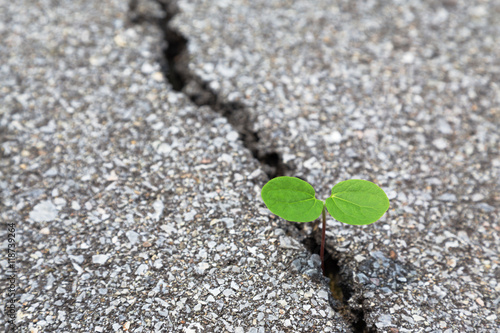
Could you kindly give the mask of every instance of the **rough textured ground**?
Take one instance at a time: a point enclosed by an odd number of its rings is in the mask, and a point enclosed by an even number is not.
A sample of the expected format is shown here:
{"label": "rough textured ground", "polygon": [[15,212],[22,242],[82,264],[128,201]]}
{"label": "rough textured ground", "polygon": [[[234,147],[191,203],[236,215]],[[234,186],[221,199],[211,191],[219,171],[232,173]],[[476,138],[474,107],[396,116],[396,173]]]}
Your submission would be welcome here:
{"label": "rough textured ground", "polygon": [[[330,307],[328,289],[318,275],[318,258],[309,254],[302,245],[287,236],[257,198],[266,177],[226,120],[209,109],[196,107],[182,95],[168,88],[160,71],[161,33],[153,18],[162,12],[150,3],[144,10],[151,23],[128,24],[126,3],[119,1],[42,1],[1,1],[0,50],[1,66],[0,117],[2,154],[0,176],[2,222],[16,223],[19,308],[17,314],[17,332],[178,332],[350,331],[349,325]],[[7,246],[6,232],[2,227],[2,250]],[[2,271],[7,269],[7,261],[1,258]],[[2,305],[2,328],[7,319]]]}
{"label": "rough textured ground", "polygon": [[440,1],[314,1],[241,1],[179,1],[180,12],[171,25],[188,39],[189,70],[201,84],[224,100],[243,104],[250,120],[245,130],[258,133],[261,152],[279,154],[288,168],[285,174],[302,177],[312,183],[324,199],[335,182],[351,178],[362,178],[376,182],[388,192],[392,207],[380,223],[359,228],[330,221],[327,234],[330,249],[339,260],[346,280],[352,283],[354,293],[348,302],[354,307],[363,307],[369,328],[383,332],[492,332],[500,326],[499,236],[500,168],[499,146],[500,104],[500,7],[498,2]]}
{"label": "rough textured ground", "polygon": [[[494,332],[500,326],[499,207],[500,39],[500,8],[496,2],[434,1],[353,2],[346,1],[246,1],[179,1],[180,12],[170,24],[188,39],[187,71],[192,74],[183,91],[192,98],[201,88],[220,103],[236,108],[224,110],[232,124],[209,108],[196,106],[184,95],[166,86],[160,67],[162,35],[156,19],[162,12],[154,3],[140,0],[133,25],[127,18],[127,4],[122,1],[0,1],[0,68],[1,220],[16,223],[19,295],[18,327],[21,332],[328,332],[363,331],[356,315],[363,317],[370,332]],[[339,306],[329,295],[326,282],[318,276],[318,261],[297,240],[305,239],[308,226],[301,232],[269,214],[258,195],[272,166],[261,165],[243,145],[237,131],[258,137],[249,147],[257,157],[281,155],[286,173],[309,180],[324,199],[335,182],[349,178],[369,179],[386,189],[392,208],[379,223],[361,228],[328,221],[328,248],[340,264],[345,306]],[[2,228],[2,249],[8,245]]]}

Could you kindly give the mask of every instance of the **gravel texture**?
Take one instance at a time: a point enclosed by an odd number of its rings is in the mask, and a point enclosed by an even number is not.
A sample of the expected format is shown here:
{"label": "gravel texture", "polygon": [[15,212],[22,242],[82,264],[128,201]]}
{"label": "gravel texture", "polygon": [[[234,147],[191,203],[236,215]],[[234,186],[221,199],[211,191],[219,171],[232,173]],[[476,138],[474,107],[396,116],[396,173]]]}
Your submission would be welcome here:
{"label": "gravel texture", "polygon": [[[140,2],[141,23],[133,25],[127,19],[127,3],[118,0],[16,1],[0,0],[0,101],[0,139],[2,157],[0,161],[1,221],[16,224],[18,298],[16,332],[291,332],[351,332],[350,324],[331,308],[328,287],[319,274],[319,257],[310,254],[291,234],[298,231],[272,217],[257,197],[266,178],[259,165],[238,139],[238,135],[225,119],[208,108],[195,106],[182,94],[169,89],[160,70],[161,33],[155,21],[162,13],[153,2]],[[7,248],[6,232],[2,227],[1,247]],[[6,318],[3,306],[0,321],[3,328]],[[0,264],[5,271],[8,263],[2,258]],[[2,284],[2,300],[6,292]]]}
{"label": "gravel texture", "polygon": [[243,104],[250,120],[248,129],[259,134],[259,151],[266,153],[277,152],[289,169],[287,174],[308,180],[324,199],[335,182],[351,178],[360,178],[374,181],[387,191],[392,207],[379,223],[362,227],[347,226],[329,219],[327,234],[329,249],[339,261],[344,281],[350,282],[353,293],[347,301],[352,309],[363,309],[368,327],[376,332],[495,332],[500,326],[500,226],[498,210],[500,199],[500,57],[500,4],[496,1],[314,1],[180,1],[180,11],[170,25],[188,38],[189,70],[195,78],[225,101]]}

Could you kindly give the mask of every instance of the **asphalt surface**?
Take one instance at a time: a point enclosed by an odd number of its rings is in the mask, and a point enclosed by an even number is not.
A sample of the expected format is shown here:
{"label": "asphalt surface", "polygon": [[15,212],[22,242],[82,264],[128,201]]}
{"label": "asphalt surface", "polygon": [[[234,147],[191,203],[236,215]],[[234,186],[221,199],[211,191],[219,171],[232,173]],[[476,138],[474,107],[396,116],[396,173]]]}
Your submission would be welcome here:
{"label": "asphalt surface", "polygon": [[[500,29],[500,7],[495,2],[419,1],[356,4],[339,1],[251,1],[179,1],[179,12],[152,1],[139,1],[132,12],[124,1],[0,1],[0,69],[1,223],[15,223],[17,303],[16,322],[13,326],[3,305],[0,323],[15,332],[492,332],[500,327],[499,207]],[[359,228],[328,220],[327,241],[336,284],[331,295],[329,281],[321,276],[318,257],[307,249],[318,234],[309,223],[300,229],[272,215],[260,200],[260,190],[270,176],[280,174],[302,177],[312,183],[323,200],[336,182],[354,177],[375,181],[388,193],[392,206],[380,222]],[[166,61],[161,48],[175,45],[172,32],[180,32],[187,41],[187,52]],[[182,79],[182,92],[164,80],[174,67]],[[2,229],[1,245],[5,254],[9,244],[7,228]],[[8,259],[2,256],[1,269],[9,275]],[[162,8],[167,8],[173,20],[166,20]],[[2,299],[7,299],[7,289],[2,284]]]}

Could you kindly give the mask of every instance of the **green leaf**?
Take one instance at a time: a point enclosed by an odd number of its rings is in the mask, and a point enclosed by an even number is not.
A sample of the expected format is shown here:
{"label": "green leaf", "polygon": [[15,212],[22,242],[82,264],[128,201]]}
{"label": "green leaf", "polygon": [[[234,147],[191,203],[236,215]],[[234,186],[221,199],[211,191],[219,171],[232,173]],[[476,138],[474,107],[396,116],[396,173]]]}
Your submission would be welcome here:
{"label": "green leaf", "polygon": [[364,225],[372,223],[378,220],[389,209],[389,199],[383,190],[374,183],[365,180],[351,179],[353,180],[342,181],[333,187],[331,196],[326,201],[326,207],[331,216],[341,222],[353,225]]}
{"label": "green leaf", "polygon": [[298,178],[292,177],[277,177],[266,183],[262,189],[261,194],[263,201],[272,213],[281,217],[286,220],[296,222],[309,222],[318,218],[322,211],[324,204],[322,201],[315,198],[315,189],[308,183]]}

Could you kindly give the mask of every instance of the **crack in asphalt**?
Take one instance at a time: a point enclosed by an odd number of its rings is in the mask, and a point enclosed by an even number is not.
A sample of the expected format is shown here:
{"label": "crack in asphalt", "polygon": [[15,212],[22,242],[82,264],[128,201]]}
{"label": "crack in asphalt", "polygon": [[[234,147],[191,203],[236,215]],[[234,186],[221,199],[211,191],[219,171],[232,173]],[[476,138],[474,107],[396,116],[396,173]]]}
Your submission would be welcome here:
{"label": "crack in asphalt", "polygon": [[[227,120],[239,134],[240,138],[244,145],[260,163],[262,168],[270,179],[280,176],[293,175],[293,170],[283,162],[280,152],[263,150],[259,145],[259,134],[252,129],[253,120],[243,103],[225,101],[200,78],[193,74],[189,69],[188,39],[178,31],[170,27],[169,23],[179,11],[175,0],[155,0],[164,12],[163,17],[155,20],[162,31],[165,45],[160,63],[164,76],[173,89],[183,93],[197,106],[207,106],[227,119]],[[376,333],[375,327],[368,327],[365,320],[365,312],[362,307],[363,297],[358,297],[357,302],[359,307],[355,308],[348,303],[355,293],[352,286],[352,273],[339,266],[339,261],[326,248],[325,255],[325,269],[324,276],[330,280],[329,286],[331,292],[330,305],[336,311],[351,325],[354,333]],[[300,224],[295,224],[304,238],[302,242],[310,253],[318,253],[320,246],[312,233],[308,234]],[[138,0],[129,0],[129,12],[130,20],[134,23],[140,23],[144,21],[151,21],[151,18],[143,17],[136,12]]]}
{"label": "crack in asphalt", "polygon": [[189,61],[189,55],[187,49],[188,40],[179,32],[171,28],[169,24],[170,20],[178,13],[178,8],[175,1],[169,0],[156,0],[166,14],[160,21],[159,24],[163,32],[166,45],[163,51],[163,58],[162,69],[165,76],[174,90],[182,92],[197,106],[207,106],[227,119],[227,120],[239,134],[239,136],[244,145],[260,163],[264,171],[270,179],[290,173],[290,167],[284,164],[282,156],[278,152],[272,151],[264,151],[259,146],[260,139],[258,133],[252,129],[253,120],[243,104],[239,102],[231,102],[222,100],[217,93],[198,77],[192,74],[188,67]]}

